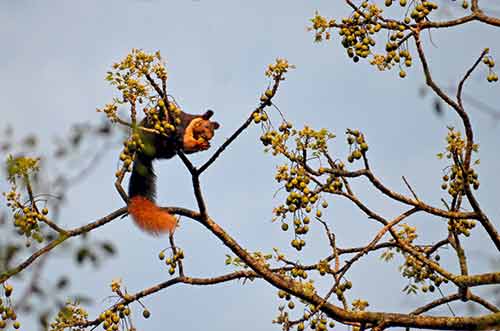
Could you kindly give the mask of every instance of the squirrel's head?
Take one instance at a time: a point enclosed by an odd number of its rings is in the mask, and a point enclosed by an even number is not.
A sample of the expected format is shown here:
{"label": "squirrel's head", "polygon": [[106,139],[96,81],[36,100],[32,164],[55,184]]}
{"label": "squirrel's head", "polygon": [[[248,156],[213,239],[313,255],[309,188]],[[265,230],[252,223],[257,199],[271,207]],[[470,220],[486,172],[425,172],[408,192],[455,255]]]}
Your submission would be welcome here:
{"label": "squirrel's head", "polygon": [[208,110],[200,117],[193,120],[193,136],[195,139],[202,138],[206,141],[208,141],[212,139],[214,135],[214,131],[220,127],[219,123],[214,121],[210,121],[210,119],[214,113],[212,110]]}

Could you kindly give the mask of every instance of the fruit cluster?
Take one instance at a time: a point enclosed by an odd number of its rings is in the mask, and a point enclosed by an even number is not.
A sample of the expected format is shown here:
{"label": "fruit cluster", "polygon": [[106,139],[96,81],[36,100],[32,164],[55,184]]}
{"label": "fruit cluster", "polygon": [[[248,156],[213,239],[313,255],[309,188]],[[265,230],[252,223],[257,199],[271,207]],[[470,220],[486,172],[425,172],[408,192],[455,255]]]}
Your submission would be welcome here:
{"label": "fruit cluster", "polygon": [[[370,48],[376,45],[376,41],[371,37],[382,29],[382,24],[378,22],[379,15],[381,12],[380,8],[374,4],[370,4],[366,1],[364,1],[359,9],[353,13],[350,17],[342,18],[342,25],[335,25],[333,20],[329,26],[339,28],[339,34],[341,37],[341,44],[346,50],[348,56],[353,59],[354,62],[358,62],[360,58],[365,58],[372,53]],[[315,41],[321,41],[321,39],[316,36]],[[313,21],[318,20],[317,16]]]}
{"label": "fruit cluster", "polygon": [[350,153],[347,158],[348,162],[352,163],[355,160],[361,159],[362,155],[368,151],[368,145],[366,142],[363,134],[357,130],[352,130],[348,129],[346,133],[347,133],[347,141],[350,147]]}
{"label": "fruit cluster", "polygon": [[449,219],[448,222],[448,231],[459,234],[462,234],[466,236],[466,237],[470,236],[470,231],[474,228],[476,224],[475,220],[459,219],[460,220]]}
{"label": "fruit cluster", "polygon": [[[285,203],[274,209],[275,216],[281,218],[281,229],[286,232],[289,228],[289,224],[285,222],[288,213],[293,213],[293,225],[295,234],[295,238],[291,242],[292,247],[300,251],[306,244],[303,239],[298,238],[298,235],[305,235],[309,230],[310,216],[306,215],[311,212],[318,202],[320,197],[317,192],[310,189],[309,185],[311,181],[309,176],[303,167],[293,167],[290,169],[286,166],[280,166],[275,177],[278,182],[285,182],[285,191],[289,192],[286,198]],[[322,212],[316,207],[316,217],[322,217]],[[327,201],[323,201],[321,205],[324,209],[328,207]]]}
{"label": "fruit cluster", "polygon": [[427,18],[430,13],[438,8],[438,6],[436,3],[429,1],[422,1],[420,2],[416,2],[416,4],[413,9],[410,15],[410,17],[416,21],[417,22],[419,22]]}
{"label": "fruit cluster", "polygon": [[158,258],[163,261],[164,260],[169,269],[168,271],[170,275],[173,275],[180,261],[184,258],[184,254],[183,250],[179,249],[176,249],[176,252],[170,257],[166,257],[165,250],[163,250],[158,254]]}
{"label": "fruit cluster", "polygon": [[[279,314],[274,321],[276,323],[286,325],[288,330],[289,330],[292,325],[295,325],[297,331],[305,331],[306,323],[309,322],[309,326],[311,330],[325,331],[329,328],[334,328],[335,324],[333,321],[328,321],[327,317],[319,311],[319,308],[313,305],[309,305],[304,310],[301,318],[291,322],[289,316],[291,312],[296,306],[291,295],[284,291],[280,290],[278,293],[278,297],[283,300],[285,300],[285,304],[279,307]],[[312,281],[302,283],[305,291],[315,291]],[[287,308],[290,311],[286,311]]]}
{"label": "fruit cluster", "polygon": [[118,306],[107,310],[99,315],[99,319],[102,323],[102,328],[106,331],[115,331],[119,330],[122,323],[127,325],[127,322],[130,317],[131,311],[128,305],[120,304]]}
{"label": "fruit cluster", "polygon": [[[295,156],[289,153],[286,143],[290,136],[296,133],[291,123],[289,122],[284,122],[279,125],[278,131],[272,129],[269,125],[265,128],[265,132],[261,135],[260,139],[262,143],[266,147],[265,151],[272,149],[272,154],[276,156],[276,155],[281,154],[285,155],[288,159],[295,159]],[[264,115],[265,113],[261,114]]]}
{"label": "fruit cluster", "polygon": [[[147,116],[149,121],[151,121],[152,127],[156,132],[158,134],[166,136],[170,136],[175,130],[175,126],[173,125],[177,125],[181,122],[179,116],[182,110],[173,102],[168,102],[168,111],[165,102],[160,98],[156,107],[149,108],[144,111]],[[168,114],[173,116],[173,121],[170,121],[167,116],[163,114]]]}
{"label": "fruit cluster", "polygon": [[443,181],[441,185],[442,189],[447,191],[450,196],[454,197],[465,194],[464,185],[472,184],[472,187],[476,190],[479,188],[480,184],[477,173],[474,169],[470,168],[467,175],[465,175],[463,170],[458,165],[453,165],[448,168],[450,170],[442,178]]}
{"label": "fruit cluster", "polygon": [[[79,324],[83,324],[87,322],[88,313],[81,307],[76,304],[68,303],[62,307],[55,318],[54,322],[50,323],[50,331],[61,331],[67,328],[71,328]],[[115,329],[110,328],[105,331],[118,330],[117,328]]]}
{"label": "fruit cluster", "polygon": [[[267,113],[263,112],[255,112],[252,114],[253,120],[255,124],[258,124],[262,122],[266,122],[268,120],[268,116]],[[261,141],[262,141],[264,142],[265,141],[261,139]],[[261,99],[262,101],[262,98]]]}
{"label": "fruit cluster", "polygon": [[[413,280],[414,284],[415,283],[423,284],[421,288],[423,291],[423,287],[427,286],[427,289],[430,289],[428,285],[425,285],[427,280],[428,281],[432,282],[435,286],[439,287],[443,282],[447,284],[448,280],[440,276],[433,270],[428,266],[414,256],[408,254],[404,254],[405,258],[405,262],[400,266],[402,276]],[[436,263],[438,263],[437,260],[436,258]]]}
{"label": "fruit cluster", "polygon": [[[404,7],[410,4],[406,11],[410,15],[401,20],[395,20],[382,17],[382,9],[375,3],[364,1],[356,8],[349,17],[344,17],[339,24],[333,19],[328,19],[318,13],[310,20],[312,24],[308,29],[315,32],[314,40],[318,42],[331,39],[331,29],[337,29],[340,37],[342,46],[346,49],[347,56],[357,63],[361,59],[371,56],[370,64],[375,65],[380,70],[390,69],[396,65],[400,65],[399,77],[406,78],[406,71],[402,68],[402,64],[409,68],[412,64],[412,59],[405,41],[411,36],[414,24],[427,20],[430,14],[439,7],[435,2],[418,0],[409,2],[405,0],[399,0],[399,6]],[[373,50],[377,43],[376,36],[381,30],[387,30],[387,35],[385,45],[385,53],[381,54]],[[395,1],[391,0],[385,0],[384,4],[388,7],[392,6]]]}
{"label": "fruit cluster", "polygon": [[5,299],[0,298],[0,330],[4,330],[7,326],[8,321],[11,320],[13,326],[16,330],[20,328],[21,324],[17,319],[17,315],[11,302],[10,298],[13,292],[13,288],[12,285],[4,284],[3,286]]}
{"label": "fruit cluster", "polygon": [[131,171],[135,153],[139,149],[144,150],[146,147],[142,139],[140,134],[136,132],[131,135],[128,140],[123,142],[124,147],[120,155],[120,159],[123,163],[123,169],[116,172],[115,177],[119,178],[123,175],[123,171],[127,172]]}
{"label": "fruit cluster", "polygon": [[483,62],[488,68],[489,73],[488,73],[487,77],[487,81],[490,82],[497,82],[498,80],[498,76],[493,70],[494,65],[495,67],[495,63],[492,57],[488,56],[486,56],[483,58]]}
{"label": "fruit cluster", "polygon": [[[321,331],[325,331],[329,328],[334,328],[335,324],[332,320],[328,324],[328,321],[326,317],[320,317],[322,318],[317,318],[311,319],[310,328],[313,330]],[[297,330],[300,331],[298,326]]]}
{"label": "fruit cluster", "polygon": [[[446,153],[439,153],[437,158],[443,158],[445,155],[447,159],[452,160],[452,164],[446,168],[442,180],[441,188],[447,191],[450,196],[454,198],[465,194],[465,189],[466,185],[471,185],[473,189],[477,190],[480,185],[478,173],[471,167],[466,170],[463,163],[466,151],[466,142],[462,137],[460,132],[451,127],[450,126],[446,139]],[[472,152],[478,152],[479,148],[477,144],[472,145]],[[476,164],[480,161],[475,161],[474,164]]]}
{"label": "fruit cluster", "polygon": [[44,241],[43,235],[40,229],[39,221],[47,220],[48,208],[43,208],[40,212],[34,203],[29,202],[24,204],[20,201],[21,195],[16,190],[14,185],[11,190],[11,191],[3,193],[7,201],[7,206],[11,208],[14,216],[13,223],[19,234],[35,240],[40,243]]}
{"label": "fruit cluster", "polygon": [[[39,169],[39,159],[24,157],[15,158],[10,155],[7,161],[7,166],[8,178],[11,184],[11,188],[9,192],[2,192],[7,201],[7,206],[11,209],[14,216],[13,222],[19,234],[35,240],[38,242],[43,242],[43,235],[38,222],[48,220],[47,215],[49,211],[45,208],[39,210],[36,204],[37,200],[34,195],[31,181],[34,175]],[[19,179],[27,190],[28,201],[23,201],[22,194],[18,192],[18,183]]]}
{"label": "fruit cluster", "polygon": [[268,66],[265,72],[265,75],[274,79],[275,80],[284,80],[284,79],[283,75],[289,71],[290,69],[294,69],[295,65],[289,64],[288,60],[281,58],[277,58],[275,63]]}

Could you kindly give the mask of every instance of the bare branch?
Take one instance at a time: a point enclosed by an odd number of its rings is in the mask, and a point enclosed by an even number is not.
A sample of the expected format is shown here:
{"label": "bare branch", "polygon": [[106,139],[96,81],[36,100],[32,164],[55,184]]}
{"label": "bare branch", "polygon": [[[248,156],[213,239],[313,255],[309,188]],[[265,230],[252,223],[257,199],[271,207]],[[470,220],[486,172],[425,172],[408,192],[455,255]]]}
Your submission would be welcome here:
{"label": "bare branch", "polygon": [[[255,109],[243,123],[213,154],[208,161],[199,168],[198,173],[200,175],[210,166],[235,139],[252,123],[253,115],[255,113],[263,111],[265,107],[271,105],[272,97],[266,101],[261,102],[259,106]],[[272,96],[275,95],[279,87],[282,77],[280,74],[279,76],[274,79],[274,83],[272,89]]]}
{"label": "bare branch", "polygon": [[[472,151],[473,141],[473,133],[472,128],[469,117],[462,107],[443,91],[434,81],[431,74],[427,59],[425,55],[420,37],[420,33],[416,32],[414,36],[418,53],[423,69],[424,76],[425,76],[427,85],[443,100],[454,109],[461,119],[463,123],[467,139],[466,152],[466,161],[465,168],[468,169],[470,162],[470,155]],[[469,76],[467,74],[463,81]]]}
{"label": "bare branch", "polygon": [[242,132],[252,123],[252,115],[250,115],[240,127],[221,145],[214,153],[207,162],[200,167],[198,171],[199,174],[203,173],[222,153]]}
{"label": "bare branch", "polygon": [[477,303],[481,305],[485,308],[495,313],[496,313],[500,312],[500,309],[493,304],[482,298],[478,296],[471,293],[469,293],[467,297],[468,299]]}
{"label": "bare branch", "polygon": [[461,298],[461,294],[453,294],[448,296],[440,298],[429,303],[417,309],[410,313],[412,315],[419,315],[423,313],[447,303],[458,300]]}
{"label": "bare branch", "polygon": [[462,98],[462,93],[464,84],[466,81],[481,62],[484,57],[489,51],[488,49],[484,49],[478,58],[471,67],[472,68],[469,68],[464,76],[460,82],[458,86],[457,93],[457,98],[459,106],[463,109]]}
{"label": "bare branch", "polygon": [[395,219],[388,223],[380,230],[378,232],[372,241],[367,245],[357,254],[354,257],[347,261],[345,265],[339,270],[341,279],[353,264],[355,262],[364,255],[371,251],[385,234],[393,227],[408,217],[415,213],[419,211],[417,208],[412,208],[414,209],[409,210],[395,218]]}
{"label": "bare branch", "polygon": [[412,188],[409,183],[405,177],[406,176],[402,176],[402,178],[404,182],[412,194],[415,200],[419,201],[419,199],[415,192]]}

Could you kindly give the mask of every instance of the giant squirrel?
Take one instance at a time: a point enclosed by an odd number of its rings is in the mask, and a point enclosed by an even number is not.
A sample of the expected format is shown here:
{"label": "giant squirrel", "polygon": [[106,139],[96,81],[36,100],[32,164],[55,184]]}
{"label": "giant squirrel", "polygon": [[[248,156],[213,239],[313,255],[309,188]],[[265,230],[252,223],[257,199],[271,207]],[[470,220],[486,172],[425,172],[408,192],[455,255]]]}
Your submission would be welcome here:
{"label": "giant squirrel", "polygon": [[[136,152],[128,189],[129,198],[128,211],[137,226],[146,232],[156,235],[166,232],[172,233],[176,228],[177,220],[174,216],[158,207],[155,203],[156,189],[156,178],[152,164],[154,159],[169,159],[174,157],[179,151],[188,154],[206,150],[210,147],[209,141],[213,138],[215,130],[219,128],[219,124],[210,120],[214,112],[210,110],[203,114],[196,115],[180,112],[178,117],[180,121],[175,127],[175,131],[169,136],[146,132],[141,134],[145,147]],[[148,128],[153,127],[147,117],[141,122],[141,126]]]}

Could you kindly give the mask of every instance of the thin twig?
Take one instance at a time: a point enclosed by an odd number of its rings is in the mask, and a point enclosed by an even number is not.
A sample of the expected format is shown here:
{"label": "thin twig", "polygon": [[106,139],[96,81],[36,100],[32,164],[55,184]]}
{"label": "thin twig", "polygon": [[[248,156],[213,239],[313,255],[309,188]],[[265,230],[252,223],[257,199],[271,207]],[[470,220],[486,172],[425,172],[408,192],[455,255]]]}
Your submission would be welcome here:
{"label": "thin twig", "polygon": [[360,258],[372,250],[384,235],[396,225],[408,217],[415,213],[419,211],[417,208],[413,208],[403,213],[390,222],[389,222],[380,230],[378,232],[374,238],[369,244],[364,247],[362,251],[361,251],[352,258],[346,262],[344,266],[339,270],[339,278],[342,278],[349,269],[353,264],[355,262]]}
{"label": "thin twig", "polygon": [[415,199],[415,200],[419,201],[419,199],[415,192],[412,188],[409,183],[405,177],[406,176],[402,176],[402,178],[407,187],[410,191]]}
{"label": "thin twig", "polygon": [[461,294],[456,293],[448,296],[437,299],[421,307],[416,309],[409,314],[413,315],[419,315],[432,309],[447,303],[458,300],[461,298]]}
{"label": "thin twig", "polygon": [[[172,254],[173,252],[174,256],[178,253],[178,250],[175,244],[174,239],[174,234],[172,231],[169,235],[169,240],[172,250]],[[179,269],[179,275],[180,277],[184,277],[184,271],[183,266],[182,259],[179,259],[177,262]]]}

